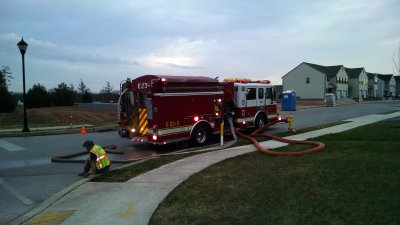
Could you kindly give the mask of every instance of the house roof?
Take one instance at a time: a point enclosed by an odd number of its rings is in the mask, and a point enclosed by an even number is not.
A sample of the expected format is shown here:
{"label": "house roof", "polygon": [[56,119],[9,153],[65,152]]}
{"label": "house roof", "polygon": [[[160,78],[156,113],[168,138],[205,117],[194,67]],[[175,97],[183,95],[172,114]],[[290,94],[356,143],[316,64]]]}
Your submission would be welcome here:
{"label": "house roof", "polygon": [[378,78],[385,81],[390,81],[393,75],[391,74],[377,74]]}
{"label": "house roof", "polygon": [[366,72],[367,75],[369,79],[374,79],[377,74],[376,73],[372,73]]}
{"label": "house roof", "polygon": [[309,63],[305,62],[303,63],[325,74],[330,77],[336,76],[337,74],[343,66],[341,65],[329,66],[325,66]]}
{"label": "house roof", "polygon": [[364,68],[346,68],[345,66],[346,73],[348,74],[349,78],[359,78],[359,77],[361,73]]}

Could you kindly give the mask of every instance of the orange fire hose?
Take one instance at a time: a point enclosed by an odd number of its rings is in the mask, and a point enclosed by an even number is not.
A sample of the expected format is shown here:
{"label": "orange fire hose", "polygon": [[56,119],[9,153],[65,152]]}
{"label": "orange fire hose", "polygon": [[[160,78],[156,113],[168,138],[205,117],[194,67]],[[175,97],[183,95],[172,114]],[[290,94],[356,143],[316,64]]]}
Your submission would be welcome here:
{"label": "orange fire hose", "polygon": [[[309,154],[312,154],[321,151],[325,148],[325,144],[321,142],[313,141],[307,141],[303,140],[301,141],[297,140],[293,140],[280,137],[268,134],[263,134],[264,129],[273,124],[277,123],[279,121],[275,121],[267,124],[262,127],[259,128],[253,132],[249,135],[246,135],[240,132],[239,129],[235,129],[236,133],[240,136],[252,142],[258,150],[272,156],[301,156]],[[317,146],[314,148],[302,151],[296,152],[278,152],[272,151],[261,146],[253,137],[257,137],[258,136],[266,137],[281,142],[289,143],[304,144]]]}

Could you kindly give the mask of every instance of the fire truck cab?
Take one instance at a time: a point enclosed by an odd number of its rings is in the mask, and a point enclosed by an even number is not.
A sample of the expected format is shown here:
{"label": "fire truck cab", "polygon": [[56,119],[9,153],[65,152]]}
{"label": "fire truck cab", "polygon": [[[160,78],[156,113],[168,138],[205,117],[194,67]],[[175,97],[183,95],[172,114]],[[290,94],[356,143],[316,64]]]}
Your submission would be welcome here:
{"label": "fire truck cab", "polygon": [[[254,127],[258,128],[269,122],[279,119],[279,114],[277,110],[276,103],[276,96],[275,87],[267,81],[261,82],[236,82],[233,84],[233,101],[234,105],[230,111],[232,111],[234,116],[235,127],[242,129],[250,127]],[[232,88],[228,86],[227,89]]]}

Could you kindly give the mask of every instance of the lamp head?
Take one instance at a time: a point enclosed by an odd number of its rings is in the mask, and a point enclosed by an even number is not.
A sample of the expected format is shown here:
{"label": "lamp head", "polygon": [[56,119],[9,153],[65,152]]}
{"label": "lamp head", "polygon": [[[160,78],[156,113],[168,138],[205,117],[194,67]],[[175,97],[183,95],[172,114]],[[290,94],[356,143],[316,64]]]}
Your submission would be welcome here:
{"label": "lamp head", "polygon": [[17,45],[22,55],[24,55],[28,46],[28,44],[23,40],[23,36],[20,42],[19,41]]}

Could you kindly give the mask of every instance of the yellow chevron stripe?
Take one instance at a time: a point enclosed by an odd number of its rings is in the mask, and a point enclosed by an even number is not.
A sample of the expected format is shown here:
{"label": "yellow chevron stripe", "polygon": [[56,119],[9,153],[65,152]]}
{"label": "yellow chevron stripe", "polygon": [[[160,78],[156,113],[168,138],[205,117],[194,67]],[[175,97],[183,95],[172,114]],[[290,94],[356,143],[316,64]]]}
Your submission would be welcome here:
{"label": "yellow chevron stripe", "polygon": [[144,108],[140,108],[139,111],[139,118],[141,118],[146,115],[146,111],[148,111]]}
{"label": "yellow chevron stripe", "polygon": [[140,125],[147,121],[147,117],[142,117],[144,118],[140,118],[140,122],[139,123]]}
{"label": "yellow chevron stripe", "polygon": [[147,124],[148,126],[147,115],[147,109],[145,108],[139,108],[139,133],[142,134],[146,134],[148,133],[148,129]]}
{"label": "yellow chevron stripe", "polygon": [[147,119],[142,125],[141,123],[140,130],[142,130],[146,128],[147,128]]}

